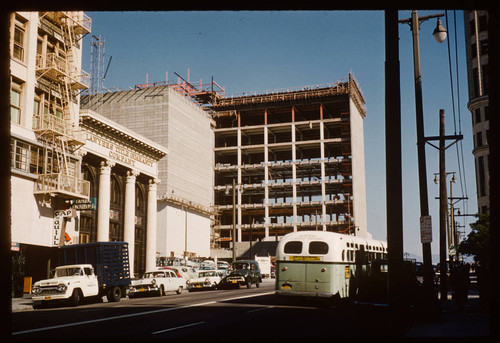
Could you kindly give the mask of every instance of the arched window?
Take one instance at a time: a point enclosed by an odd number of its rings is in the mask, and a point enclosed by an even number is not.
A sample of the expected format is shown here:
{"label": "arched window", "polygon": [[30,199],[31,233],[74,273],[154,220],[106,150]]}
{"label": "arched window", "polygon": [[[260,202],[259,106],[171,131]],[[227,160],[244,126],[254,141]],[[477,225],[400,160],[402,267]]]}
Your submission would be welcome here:
{"label": "arched window", "polygon": [[142,275],[145,271],[145,262],[146,240],[146,214],[145,191],[145,185],[138,183],[136,183],[135,195],[136,199],[135,204],[135,245],[134,268],[134,272],[139,275]]}
{"label": "arched window", "polygon": [[135,202],[136,206],[136,213],[143,213],[145,209],[144,194],[142,188],[137,185],[136,183],[136,188],[135,192],[136,200]]}
{"label": "arched window", "polygon": [[123,198],[122,185],[121,180],[119,175],[113,174],[110,181],[111,185],[110,194],[110,220],[109,237],[110,241],[123,241]]}
{"label": "arched window", "polygon": [[83,179],[90,182],[90,197],[88,207],[80,210],[79,229],[79,243],[85,243],[92,242],[96,241],[97,234],[96,213],[96,175],[95,170],[92,169],[92,166],[83,163],[82,168],[82,175]]}
{"label": "arched window", "polygon": [[111,189],[110,200],[112,204],[119,205],[120,203],[120,186],[118,181],[116,177],[112,176],[114,177],[111,177]]}

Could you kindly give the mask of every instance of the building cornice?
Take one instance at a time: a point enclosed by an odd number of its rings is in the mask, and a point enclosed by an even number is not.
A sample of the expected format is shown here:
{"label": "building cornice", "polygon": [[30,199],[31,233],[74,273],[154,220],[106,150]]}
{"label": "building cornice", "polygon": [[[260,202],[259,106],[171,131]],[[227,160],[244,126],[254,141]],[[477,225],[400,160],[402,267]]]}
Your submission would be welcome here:
{"label": "building cornice", "polygon": [[159,159],[169,154],[166,148],[113,121],[89,109],[85,109],[80,111],[80,124],[82,127],[89,126],[96,126],[102,128],[109,134],[113,136],[119,137],[151,153]]}

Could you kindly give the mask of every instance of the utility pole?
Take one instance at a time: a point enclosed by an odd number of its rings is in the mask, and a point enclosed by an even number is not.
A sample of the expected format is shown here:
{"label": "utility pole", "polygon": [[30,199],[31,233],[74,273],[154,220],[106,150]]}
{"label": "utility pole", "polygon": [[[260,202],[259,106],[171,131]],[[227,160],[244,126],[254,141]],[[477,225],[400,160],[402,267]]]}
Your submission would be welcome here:
{"label": "utility pole", "polygon": [[252,248],[253,240],[252,233],[252,229],[254,222],[255,219],[253,217],[252,222],[250,225],[250,235],[249,233],[250,239],[249,237],[250,245],[249,254],[249,258],[252,259]]}
{"label": "utility pole", "polygon": [[[411,18],[399,20],[398,23],[405,23],[409,25],[412,32],[414,69],[415,95],[416,117],[417,139],[418,166],[419,180],[420,210],[421,232],[427,232],[423,228],[427,227],[431,222],[429,214],[426,169],[424,124],[422,93],[422,83],[420,63],[419,32],[421,23],[432,18],[440,18],[445,15],[443,13],[424,16],[419,17],[416,10],[412,10]],[[434,298],[433,291],[433,278],[431,248],[431,239],[425,238],[421,236],[423,256],[424,289],[428,299]],[[440,20],[438,19],[433,35],[438,43],[442,43],[446,38],[446,31],[442,26]]]}
{"label": "utility pole", "polygon": [[[439,197],[440,201],[440,228],[439,233],[440,271],[440,301],[446,301],[448,292],[447,281],[447,267],[446,260],[447,248],[446,239],[448,211],[447,204],[446,174],[445,161],[445,150],[454,144],[459,140],[464,138],[462,135],[455,135],[445,136],[445,114],[444,109],[440,109],[439,114],[440,127],[439,128],[439,136],[426,137],[425,141],[435,148],[439,150],[439,177],[440,193]],[[439,140],[439,146],[437,147],[431,143],[428,142],[434,140]],[[446,139],[453,139],[454,141],[450,144],[446,146]]]}
{"label": "utility pole", "polygon": [[439,115],[440,120],[439,137],[440,135],[439,144],[439,155],[440,185],[439,189],[440,199],[440,221],[439,240],[440,262],[440,297],[441,301],[447,300],[447,276],[446,253],[446,235],[447,219],[448,215],[447,210],[447,198],[446,179],[445,156],[445,117],[444,110],[440,108]]}
{"label": "utility pole", "polygon": [[401,112],[399,58],[398,15],[396,10],[385,10],[385,40],[386,44],[385,69],[385,97],[386,173],[386,195],[388,258],[388,293],[389,307],[396,312],[399,307],[398,294],[402,287],[401,276],[403,272],[403,225],[402,202],[402,174],[401,139]]}

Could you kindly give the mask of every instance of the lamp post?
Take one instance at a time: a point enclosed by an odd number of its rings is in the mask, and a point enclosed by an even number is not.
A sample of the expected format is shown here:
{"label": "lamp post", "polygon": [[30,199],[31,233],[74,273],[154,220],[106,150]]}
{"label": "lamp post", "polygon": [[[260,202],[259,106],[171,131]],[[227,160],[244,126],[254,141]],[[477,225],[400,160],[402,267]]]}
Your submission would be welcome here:
{"label": "lamp post", "polygon": [[[236,181],[234,177],[232,180],[232,236],[233,234],[232,240],[233,244],[232,249],[232,258],[233,262],[236,261],[236,190],[238,190],[241,194],[243,191],[242,184],[236,184]],[[227,187],[224,194],[229,195],[229,190]]]}
{"label": "lamp post", "polygon": [[[429,217],[428,199],[426,170],[425,147],[424,122],[423,115],[422,92],[419,41],[419,35],[420,23],[429,19],[443,17],[444,13],[418,17],[417,10],[412,10],[411,18],[399,20],[399,23],[404,23],[409,24],[413,39],[414,78],[415,84],[416,125],[417,131],[417,141],[419,184],[421,218]],[[431,242],[422,243],[423,255],[423,260],[424,286],[429,295],[431,294],[433,285],[432,259],[431,254]],[[437,25],[433,33],[434,37],[439,44],[446,39],[446,30],[442,27],[440,19],[438,19]]]}

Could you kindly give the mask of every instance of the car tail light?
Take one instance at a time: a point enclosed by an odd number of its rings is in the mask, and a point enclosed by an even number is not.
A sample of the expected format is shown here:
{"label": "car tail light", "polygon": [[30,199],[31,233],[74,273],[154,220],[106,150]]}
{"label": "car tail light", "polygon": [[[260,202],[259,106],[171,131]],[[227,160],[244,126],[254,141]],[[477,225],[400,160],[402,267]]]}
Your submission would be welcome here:
{"label": "car tail light", "polygon": [[326,270],[326,268],[322,268],[321,271],[321,272],[325,272]]}
{"label": "car tail light", "polygon": [[287,269],[287,267],[283,267],[282,270],[282,271],[286,271]]}

